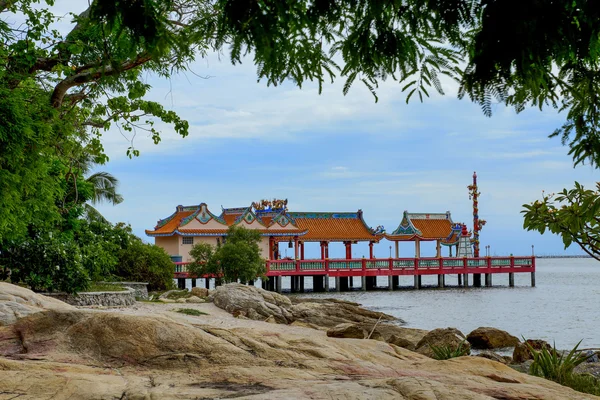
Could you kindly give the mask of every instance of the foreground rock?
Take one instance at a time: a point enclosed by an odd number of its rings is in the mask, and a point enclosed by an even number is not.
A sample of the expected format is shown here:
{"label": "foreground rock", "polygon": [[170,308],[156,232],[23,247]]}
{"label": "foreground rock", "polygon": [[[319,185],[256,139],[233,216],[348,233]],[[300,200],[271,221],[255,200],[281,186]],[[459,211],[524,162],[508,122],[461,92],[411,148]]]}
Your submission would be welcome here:
{"label": "foreground rock", "polygon": [[401,327],[396,325],[386,324],[380,324],[364,323],[360,324],[350,323],[343,323],[331,328],[327,331],[327,336],[331,337],[340,338],[370,339],[383,341],[404,348],[411,350],[415,350],[418,344],[429,331],[418,329]]}
{"label": "foreground rock", "polygon": [[457,399],[474,400],[499,399],[512,400],[535,399],[559,400],[567,399],[576,400],[593,398],[546,380],[521,374],[499,363],[477,357],[464,357],[447,361],[437,361],[381,341],[328,338],[324,332],[308,328],[235,318],[210,303],[189,304],[209,315],[191,316],[173,312],[179,304],[141,303],[134,309],[112,311],[67,309],[39,312],[17,320],[14,324],[0,327],[0,398],[25,400],[68,399],[210,399],[215,398],[260,399],[383,399],[440,400]]}
{"label": "foreground rock", "polygon": [[18,319],[34,313],[46,310],[74,310],[75,308],[61,301],[35,293],[27,289],[11,284],[0,282],[0,326],[14,323]]}
{"label": "foreground rock", "polygon": [[457,328],[438,328],[427,333],[418,343],[416,347],[416,352],[430,357],[434,357],[434,352],[432,347],[442,348],[446,347],[454,350],[460,347],[465,350],[465,354],[470,354],[470,345],[463,334]]}
{"label": "foreground rock", "polygon": [[288,297],[251,286],[236,284],[229,284],[218,287],[210,296],[216,306],[225,310],[235,316],[241,316],[250,319],[263,321],[272,316],[276,323],[290,324],[296,321],[320,327],[328,328],[344,323],[374,323],[379,320],[384,321],[397,320],[393,316],[364,309],[359,304],[331,299],[316,301],[309,299],[296,299],[294,304]]}
{"label": "foreground rock", "polygon": [[467,335],[467,339],[468,341],[474,349],[493,349],[510,347],[514,347],[520,342],[518,338],[502,330],[490,327],[479,327]]}

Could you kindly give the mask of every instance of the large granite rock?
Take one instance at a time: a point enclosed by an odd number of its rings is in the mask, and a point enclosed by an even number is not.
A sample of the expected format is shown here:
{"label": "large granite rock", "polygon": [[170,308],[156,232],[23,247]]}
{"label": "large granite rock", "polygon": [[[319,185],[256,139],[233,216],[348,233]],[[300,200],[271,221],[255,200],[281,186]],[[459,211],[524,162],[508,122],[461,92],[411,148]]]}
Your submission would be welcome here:
{"label": "large granite rock", "polygon": [[73,310],[73,307],[61,301],[35,293],[28,289],[2,282],[0,282],[0,326],[12,324],[22,317],[45,310]]}
{"label": "large granite rock", "polygon": [[293,322],[294,318],[290,311],[292,304],[289,298],[280,294],[263,290],[255,287],[234,283],[217,287],[215,291],[211,296],[214,304],[235,316],[241,315],[254,320],[265,320],[271,316],[279,323],[283,323],[287,324]]}
{"label": "large granite rock", "polygon": [[411,328],[406,328],[391,324],[355,323],[343,323],[331,328],[327,330],[327,336],[339,338],[347,338],[368,339],[370,334],[370,339],[383,341],[401,347],[411,350],[414,350],[419,342],[429,331]]}
{"label": "large granite rock", "polygon": [[535,350],[540,350],[545,347],[548,350],[552,350],[552,346],[551,346],[546,342],[538,339],[534,340],[529,339],[524,342],[518,343],[517,344],[514,349],[512,359],[513,357],[512,363],[519,364],[529,360],[533,359],[533,355],[529,349],[529,345]]}
{"label": "large granite rock", "polygon": [[479,327],[467,335],[467,339],[468,341],[474,349],[495,349],[500,348],[513,347],[520,342],[518,338],[502,330],[491,327]]}
{"label": "large granite rock", "polygon": [[205,298],[209,296],[209,290],[205,288],[197,287],[195,287],[191,289],[191,295],[196,296],[201,298]]}
{"label": "large granite rock", "polygon": [[455,349],[462,345],[463,349],[466,349],[466,354],[470,354],[470,345],[463,334],[457,328],[440,328],[430,331],[417,343],[416,352],[433,358],[434,354],[431,346],[440,347],[448,347]]}
{"label": "large granite rock", "polygon": [[463,399],[467,400],[506,399],[582,400],[595,398],[546,380],[519,373],[499,363],[477,357],[464,357],[447,361],[433,360],[413,352],[375,340],[341,340],[327,337],[323,332],[308,328],[234,318],[211,304],[194,305],[209,314],[201,317],[193,317],[169,311],[176,305],[141,303],[136,308],[113,311],[64,310],[39,312],[19,319],[13,324],[0,327],[0,398],[25,400],[108,399],[159,399],[163,400],[207,398],[298,399],[378,399],[437,400]]}
{"label": "large granite rock", "polygon": [[266,320],[271,315],[277,323],[289,324],[293,322],[298,321],[321,327],[328,328],[344,323],[374,323],[380,319],[384,321],[396,320],[395,317],[382,313],[363,309],[360,304],[331,299],[320,299],[316,301],[310,301],[313,299],[296,299],[294,305],[288,297],[251,286],[233,283],[218,287],[210,296],[216,306],[225,310],[235,316],[241,316],[256,320]]}

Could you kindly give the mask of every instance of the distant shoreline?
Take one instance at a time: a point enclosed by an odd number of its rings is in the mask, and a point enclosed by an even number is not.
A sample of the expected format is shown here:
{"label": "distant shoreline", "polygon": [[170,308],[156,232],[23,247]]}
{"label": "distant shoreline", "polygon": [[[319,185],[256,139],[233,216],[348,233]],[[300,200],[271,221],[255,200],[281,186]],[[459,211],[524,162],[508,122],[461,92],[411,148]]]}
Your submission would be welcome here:
{"label": "distant shoreline", "polygon": [[535,257],[539,259],[558,258],[592,258],[591,256],[587,255],[536,255]]}

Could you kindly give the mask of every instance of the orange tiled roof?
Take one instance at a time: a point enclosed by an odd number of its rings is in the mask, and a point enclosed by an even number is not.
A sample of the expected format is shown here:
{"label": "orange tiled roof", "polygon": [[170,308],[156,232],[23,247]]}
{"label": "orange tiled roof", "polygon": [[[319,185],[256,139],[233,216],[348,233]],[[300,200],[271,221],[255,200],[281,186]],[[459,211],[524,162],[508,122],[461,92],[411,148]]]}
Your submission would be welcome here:
{"label": "orange tiled roof", "polygon": [[242,214],[235,215],[237,214],[225,214],[221,216],[225,221],[228,226],[234,225],[233,224],[238,216]]}
{"label": "orange tiled roof", "polygon": [[302,230],[306,230],[309,232],[301,238],[304,241],[378,241],[383,237],[374,235],[362,219],[362,212],[354,213],[298,213],[292,212],[288,214],[295,220],[297,226]]}
{"label": "orange tiled roof", "polygon": [[453,234],[452,227],[453,223],[449,212],[443,213],[426,213],[422,214],[416,213],[409,213],[405,211],[401,222],[397,229],[390,234],[385,235],[387,239],[392,240],[412,241],[416,239],[425,240],[443,240],[448,238]]}
{"label": "orange tiled roof", "polygon": [[272,225],[270,230],[266,227],[274,220],[275,215],[256,216],[249,208],[227,209],[218,217],[210,213],[203,202],[200,206],[178,206],[175,213],[168,217],[158,222],[154,230],[145,230],[146,234],[150,236],[169,236],[177,233],[195,235],[219,235],[226,234],[228,228],[216,229],[186,229],[185,225],[190,220],[196,217],[201,210],[207,219],[213,218],[222,224],[229,226],[234,225],[237,219],[243,216],[247,213],[250,213],[265,227],[258,230],[264,234],[270,234],[276,236],[302,236],[307,232],[294,226],[295,229],[279,229],[277,225]]}
{"label": "orange tiled roof", "polygon": [[[282,217],[291,223],[294,229],[290,229],[286,222],[287,229],[279,229],[274,220],[278,215],[261,215],[257,216],[266,227],[258,230],[263,234],[284,237],[302,236],[303,241],[378,241],[384,236],[374,234],[372,230],[367,226],[362,216],[362,210],[354,213],[311,213],[301,212],[287,213],[283,211]],[[211,218],[205,204],[198,206],[178,206],[176,212],[165,220],[160,220],[154,230],[145,230],[149,236],[164,236],[176,234],[203,235],[224,235],[228,231],[225,227],[217,229],[186,229],[182,222],[187,223],[191,218],[195,218],[195,213],[202,209],[202,214],[207,218]],[[238,218],[251,210],[240,208],[238,209],[225,209],[221,216],[213,218],[228,226],[233,225]]]}
{"label": "orange tiled roof", "polygon": [[447,220],[429,219],[411,219],[413,224],[421,233],[420,237],[424,239],[442,239],[447,237],[451,234],[452,228],[451,221]]}
{"label": "orange tiled roof", "polygon": [[146,230],[146,234],[169,234],[173,232],[178,228],[180,223],[183,219],[188,217],[196,211],[180,211],[175,213],[171,216],[167,218],[169,219],[164,225],[160,226],[160,220],[154,230]]}
{"label": "orange tiled roof", "polygon": [[[227,233],[227,229],[182,229],[184,228],[176,230],[183,234],[189,234],[193,235],[197,234],[212,235],[223,235]],[[306,232],[291,231],[284,229],[256,229],[260,232],[266,234],[293,236],[301,235]]]}

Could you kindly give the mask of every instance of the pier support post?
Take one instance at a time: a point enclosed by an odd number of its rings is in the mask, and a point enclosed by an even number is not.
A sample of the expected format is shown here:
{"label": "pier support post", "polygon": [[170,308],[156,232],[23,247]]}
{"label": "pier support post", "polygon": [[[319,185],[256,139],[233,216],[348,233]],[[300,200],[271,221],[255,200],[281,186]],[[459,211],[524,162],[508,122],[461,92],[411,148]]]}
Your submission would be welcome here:
{"label": "pier support post", "polygon": [[367,288],[366,276],[362,276],[361,279],[361,290],[366,292]]}
{"label": "pier support post", "polygon": [[282,276],[277,276],[276,279],[276,289],[277,293],[282,293]]}
{"label": "pier support post", "polygon": [[398,288],[399,286],[399,276],[393,276],[393,281],[392,279],[394,289]]}
{"label": "pier support post", "polygon": [[250,286],[254,286],[255,285],[255,281],[253,280],[249,280],[247,284]]}
{"label": "pier support post", "polygon": [[462,274],[458,274],[458,285],[459,287],[462,286]]}
{"label": "pier support post", "polygon": [[414,275],[414,289],[416,290],[420,289],[420,286],[421,280],[419,275]]}
{"label": "pier support post", "polygon": [[531,286],[534,287],[535,287],[535,272],[531,272]]}
{"label": "pier support post", "polygon": [[302,294],[304,291],[304,286],[305,276],[299,276],[299,290]]}
{"label": "pier support post", "polygon": [[485,276],[485,286],[487,287],[491,287],[492,285],[492,274],[490,273],[486,273]]}
{"label": "pier support post", "polygon": [[349,279],[349,289],[352,289],[354,285],[354,277],[350,276],[352,277],[347,278]]}
{"label": "pier support post", "polygon": [[263,290],[267,290],[267,281],[265,279],[261,278],[261,287]]}
{"label": "pier support post", "polygon": [[438,277],[438,288],[444,288],[445,286],[445,275],[443,274],[439,274]]}
{"label": "pier support post", "polygon": [[468,274],[463,274],[463,281],[464,287],[468,287],[469,285],[469,278]]}
{"label": "pier support post", "polygon": [[393,276],[389,275],[391,276],[388,276],[388,290],[393,291],[394,289],[394,287]]}
{"label": "pier support post", "polygon": [[291,276],[290,279],[290,292],[293,293],[297,292],[297,283],[296,276]]}
{"label": "pier support post", "polygon": [[336,277],[335,278],[335,282],[336,292],[340,292],[341,291],[340,282],[340,277],[338,276]]}
{"label": "pier support post", "polygon": [[185,278],[178,278],[177,283],[178,289],[182,290],[185,289]]}
{"label": "pier support post", "polygon": [[329,275],[326,275],[323,277],[324,281],[324,288],[325,292],[329,292]]}
{"label": "pier support post", "polygon": [[476,287],[481,287],[481,274],[473,274],[473,286]]}
{"label": "pier support post", "polygon": [[514,287],[514,273],[509,273],[509,287]]}
{"label": "pier support post", "polygon": [[206,278],[204,279],[205,283],[205,287],[207,290],[210,289],[210,278]]}
{"label": "pier support post", "polygon": [[194,288],[195,288],[197,284],[196,279],[191,279],[191,287]]}

